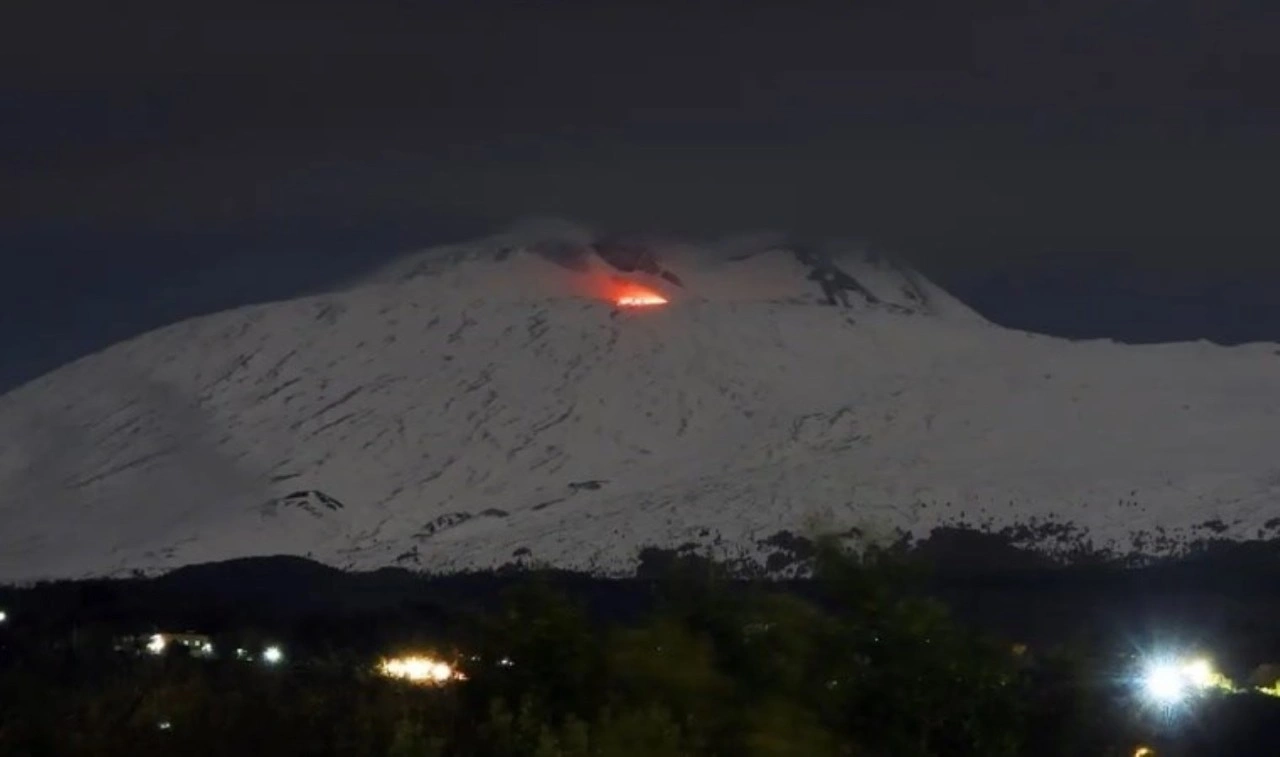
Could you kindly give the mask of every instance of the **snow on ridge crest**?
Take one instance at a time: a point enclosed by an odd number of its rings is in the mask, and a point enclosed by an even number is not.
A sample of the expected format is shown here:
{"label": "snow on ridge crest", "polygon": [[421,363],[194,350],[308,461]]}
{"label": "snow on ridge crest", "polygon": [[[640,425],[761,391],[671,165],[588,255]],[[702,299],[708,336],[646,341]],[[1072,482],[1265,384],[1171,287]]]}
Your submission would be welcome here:
{"label": "snow on ridge crest", "polygon": [[701,244],[662,238],[598,236],[577,228],[539,233],[506,233],[471,243],[430,249],[403,259],[377,273],[366,283],[432,286],[457,297],[528,301],[569,297],[606,299],[619,282],[632,282],[654,290],[674,302],[685,300],[712,302],[769,302],[830,305],[848,309],[927,315],[969,322],[984,322],[980,316],[914,270],[889,256],[852,247],[826,249],[780,238],[758,236]]}

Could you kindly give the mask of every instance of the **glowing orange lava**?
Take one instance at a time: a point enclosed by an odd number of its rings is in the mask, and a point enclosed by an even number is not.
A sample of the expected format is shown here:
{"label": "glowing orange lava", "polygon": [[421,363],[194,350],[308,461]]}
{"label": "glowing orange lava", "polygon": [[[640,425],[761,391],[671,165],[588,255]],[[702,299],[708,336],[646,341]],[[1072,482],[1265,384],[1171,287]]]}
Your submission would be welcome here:
{"label": "glowing orange lava", "polygon": [[633,289],[618,295],[615,301],[618,307],[649,307],[667,304],[668,300],[664,297],[654,292],[640,289]]}

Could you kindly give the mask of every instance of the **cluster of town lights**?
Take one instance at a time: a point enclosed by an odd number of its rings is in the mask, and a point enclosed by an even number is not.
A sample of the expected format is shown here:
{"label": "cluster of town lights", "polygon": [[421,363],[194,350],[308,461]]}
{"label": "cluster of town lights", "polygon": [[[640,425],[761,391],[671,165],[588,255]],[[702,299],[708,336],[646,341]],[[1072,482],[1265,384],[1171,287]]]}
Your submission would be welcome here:
{"label": "cluster of town lights", "polygon": [[465,676],[448,663],[423,655],[406,656],[382,659],[378,665],[378,672],[383,676],[422,685],[439,685],[453,681],[465,680]]}
{"label": "cluster of town lights", "polygon": [[[453,665],[438,658],[425,654],[407,654],[399,656],[383,658],[377,663],[376,670],[382,676],[419,685],[441,685],[452,682],[466,680],[466,676]],[[195,656],[210,658],[214,656],[213,645],[201,636],[193,634],[169,634],[157,633],[146,637],[145,648],[148,653],[158,656],[164,655],[171,647],[185,647]],[[263,648],[257,659],[269,666],[277,666],[284,662],[285,657],[283,649],[277,645],[268,645]],[[238,648],[234,650],[234,660],[251,661],[255,659],[248,649]],[[500,666],[508,667],[513,663],[504,658],[498,662]]]}
{"label": "cluster of town lights", "polygon": [[[163,655],[175,640],[166,634],[157,633],[150,636],[147,641],[145,647],[148,652],[156,656]],[[212,643],[207,641],[201,641],[195,646],[186,637],[178,636],[177,642],[189,648],[193,653],[203,657],[213,657],[214,649]],[[263,662],[269,665],[276,665],[284,661],[284,651],[277,645],[269,645],[263,649],[260,658]],[[252,659],[245,649],[236,649],[235,659],[246,660]]]}

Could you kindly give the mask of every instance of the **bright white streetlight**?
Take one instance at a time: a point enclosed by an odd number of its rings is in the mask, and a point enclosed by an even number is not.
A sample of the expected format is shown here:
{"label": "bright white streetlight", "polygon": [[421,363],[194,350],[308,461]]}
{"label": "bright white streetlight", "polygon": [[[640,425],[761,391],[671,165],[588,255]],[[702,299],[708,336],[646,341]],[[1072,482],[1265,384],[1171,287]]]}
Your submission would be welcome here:
{"label": "bright white streetlight", "polygon": [[279,646],[268,646],[263,652],[262,659],[267,663],[273,665],[280,663],[283,659],[283,653]]}
{"label": "bright white streetlight", "polygon": [[1178,704],[1185,699],[1189,692],[1189,683],[1181,666],[1175,663],[1167,662],[1159,662],[1148,667],[1142,676],[1142,684],[1144,692],[1149,699],[1158,704],[1169,706]]}
{"label": "bright white streetlight", "polygon": [[1151,703],[1166,707],[1172,707],[1180,704],[1194,696],[1204,695],[1214,689],[1228,692],[1236,690],[1229,680],[1216,670],[1208,659],[1201,657],[1164,657],[1148,662],[1139,679],[1143,694]]}

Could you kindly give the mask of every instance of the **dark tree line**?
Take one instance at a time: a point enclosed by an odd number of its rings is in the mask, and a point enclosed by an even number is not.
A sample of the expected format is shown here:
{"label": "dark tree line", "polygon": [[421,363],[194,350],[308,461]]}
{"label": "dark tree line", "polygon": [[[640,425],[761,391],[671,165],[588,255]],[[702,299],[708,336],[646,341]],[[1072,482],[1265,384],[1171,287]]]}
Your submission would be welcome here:
{"label": "dark tree line", "polygon": [[655,586],[656,604],[638,620],[600,624],[582,606],[535,574],[508,592],[496,611],[475,613],[449,634],[458,646],[439,651],[457,658],[468,680],[440,687],[421,687],[382,678],[356,656],[320,655],[276,668],[228,661],[32,652],[11,658],[0,676],[0,754],[24,757],[51,755],[326,755],[518,757],[756,756],[1099,755],[1131,753],[1133,740],[1081,657],[1028,650],[977,634],[954,621],[942,606],[911,591],[910,575],[886,554],[854,557],[826,547],[818,554],[818,595],[805,600],[771,585],[730,583],[715,564],[695,559],[675,560]]}

